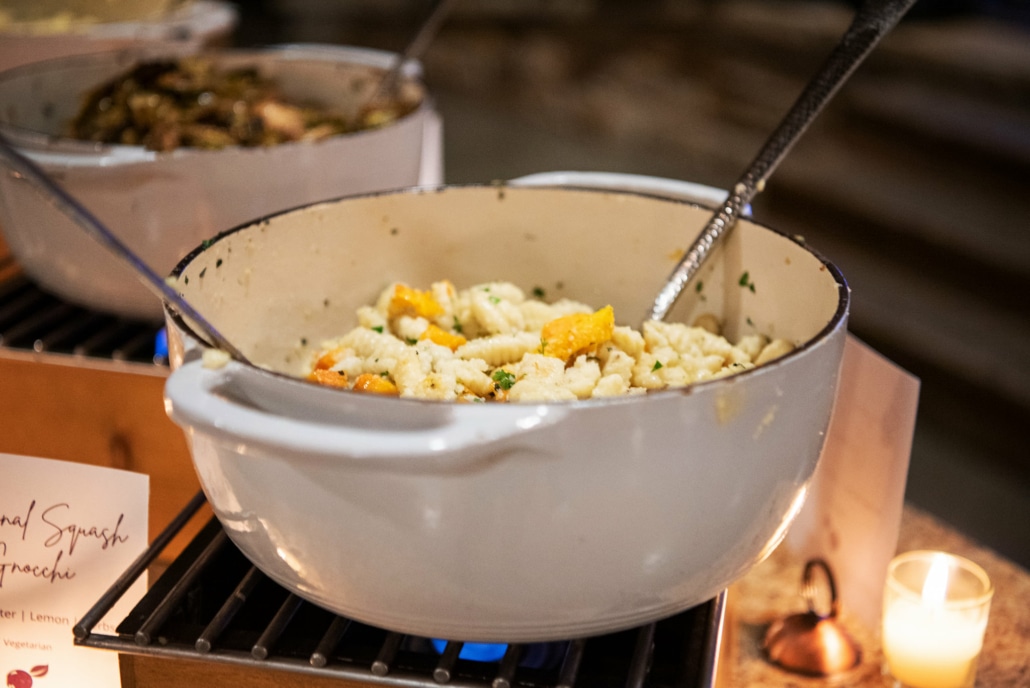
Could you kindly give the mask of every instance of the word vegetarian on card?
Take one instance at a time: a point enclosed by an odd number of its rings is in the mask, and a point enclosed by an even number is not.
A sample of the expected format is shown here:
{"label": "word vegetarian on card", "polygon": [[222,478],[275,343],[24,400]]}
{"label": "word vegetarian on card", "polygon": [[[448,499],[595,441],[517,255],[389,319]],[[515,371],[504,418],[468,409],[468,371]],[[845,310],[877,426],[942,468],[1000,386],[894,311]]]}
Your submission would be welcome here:
{"label": "word vegetarian on card", "polygon": [[[143,474],[62,461],[0,454],[0,587],[0,674],[13,688],[109,688],[120,685],[117,653],[73,645],[72,627],[147,546],[149,478]],[[117,621],[125,617],[146,590],[146,577],[141,577],[129,592],[95,628],[96,632],[114,634]]]}

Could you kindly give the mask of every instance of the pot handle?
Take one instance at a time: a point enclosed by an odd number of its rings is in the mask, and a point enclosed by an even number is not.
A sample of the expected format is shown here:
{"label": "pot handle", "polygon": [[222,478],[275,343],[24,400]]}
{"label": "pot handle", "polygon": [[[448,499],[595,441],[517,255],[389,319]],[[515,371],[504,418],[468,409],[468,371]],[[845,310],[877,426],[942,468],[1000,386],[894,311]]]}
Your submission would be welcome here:
{"label": "pot handle", "polygon": [[232,366],[241,365],[233,362],[220,369],[205,368],[200,359],[187,362],[172,372],[166,381],[164,393],[166,411],[170,418],[190,434],[211,426],[213,434],[229,440],[276,451],[297,452],[315,456],[331,457],[335,460],[374,461],[374,466],[433,471],[465,467],[485,459],[495,458],[521,446],[520,435],[556,425],[570,412],[561,406],[541,404],[449,404],[430,402],[413,402],[432,405],[432,425],[407,423],[404,409],[394,410],[402,419],[395,425],[369,428],[360,418],[349,419],[343,411],[334,418],[310,419],[300,414],[290,417],[268,411],[236,398]]}

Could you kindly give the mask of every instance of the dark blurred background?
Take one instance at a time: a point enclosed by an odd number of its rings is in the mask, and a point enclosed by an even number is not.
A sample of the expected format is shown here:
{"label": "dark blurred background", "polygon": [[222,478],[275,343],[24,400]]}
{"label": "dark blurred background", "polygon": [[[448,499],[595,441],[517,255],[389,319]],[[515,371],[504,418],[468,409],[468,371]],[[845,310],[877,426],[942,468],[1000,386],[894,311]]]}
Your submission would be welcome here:
{"label": "dark blurred background", "polygon": [[[1030,4],[1022,0],[922,0],[854,76],[775,175],[755,204],[755,216],[783,230],[802,235],[841,267],[854,289],[852,332],[922,380],[920,407],[906,498],[1025,566],[1030,566],[1030,448],[1030,324],[1027,289],[1030,282]],[[444,119],[446,182],[481,182],[550,170],[604,170],[664,176],[724,187],[732,184],[848,24],[855,3],[808,0],[467,0],[458,4],[424,59],[425,77]],[[241,3],[237,45],[324,41],[400,51],[429,9],[429,0],[268,0]]]}

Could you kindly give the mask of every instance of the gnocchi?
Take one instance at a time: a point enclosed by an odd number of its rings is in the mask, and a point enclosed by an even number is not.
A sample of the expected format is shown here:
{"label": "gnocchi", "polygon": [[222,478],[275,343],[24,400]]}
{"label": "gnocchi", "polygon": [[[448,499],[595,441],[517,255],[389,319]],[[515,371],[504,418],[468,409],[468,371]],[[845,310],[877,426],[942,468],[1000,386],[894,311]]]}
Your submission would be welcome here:
{"label": "gnocchi", "polygon": [[645,322],[640,330],[616,324],[611,306],[598,309],[566,299],[551,303],[527,296],[518,286],[505,282],[484,283],[460,291],[444,279],[424,291],[396,282],[383,290],[374,305],[360,307],[356,327],[342,336],[322,343],[313,356],[306,376],[312,381],[363,392],[460,402],[529,402],[566,401],[646,393],[650,390],[678,387],[743,371],[788,353],[794,346],[786,341],[750,333],[734,344],[718,333],[718,321],[711,315],[701,316],[695,326],[657,321]]}

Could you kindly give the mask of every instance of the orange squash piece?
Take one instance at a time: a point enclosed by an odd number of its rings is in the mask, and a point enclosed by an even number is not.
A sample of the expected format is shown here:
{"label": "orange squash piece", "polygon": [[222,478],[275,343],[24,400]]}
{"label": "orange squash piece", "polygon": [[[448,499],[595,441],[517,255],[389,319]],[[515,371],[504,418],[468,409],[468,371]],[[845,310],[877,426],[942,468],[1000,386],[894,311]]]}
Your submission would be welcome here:
{"label": "orange squash piece", "polygon": [[428,319],[443,314],[444,309],[433,297],[429,291],[420,291],[401,284],[397,284],[387,310],[390,318],[395,318],[404,315],[411,317],[423,317]]}
{"label": "orange squash piece", "polygon": [[348,387],[348,376],[342,371],[336,371],[324,368],[317,368],[309,375],[308,379],[323,385],[338,387]]}
{"label": "orange squash piece", "polygon": [[541,332],[541,353],[570,362],[575,356],[590,350],[611,339],[614,327],[614,317],[613,308],[609,305],[591,314],[580,313],[559,317],[545,324]]}
{"label": "orange squash piece", "polygon": [[325,370],[331,368],[338,362],[339,350],[334,349],[323,354],[319,357],[314,366],[314,370]]}
{"label": "orange squash piece", "polygon": [[399,393],[395,384],[383,376],[371,373],[364,373],[356,379],[352,389],[356,391],[379,394],[390,395],[396,395]]}
{"label": "orange squash piece", "polygon": [[452,352],[466,343],[467,339],[461,335],[449,332],[431,323],[428,328],[420,335],[419,339],[423,341],[427,339],[439,345],[448,347]]}

